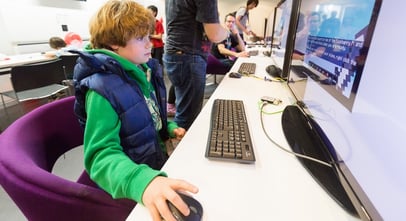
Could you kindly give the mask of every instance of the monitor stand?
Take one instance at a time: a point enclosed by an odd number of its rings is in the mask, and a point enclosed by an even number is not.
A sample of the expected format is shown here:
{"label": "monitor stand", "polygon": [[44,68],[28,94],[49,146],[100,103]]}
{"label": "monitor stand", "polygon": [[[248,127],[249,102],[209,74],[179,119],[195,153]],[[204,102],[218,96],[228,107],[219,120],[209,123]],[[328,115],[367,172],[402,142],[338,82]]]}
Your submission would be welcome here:
{"label": "monitor stand", "polygon": [[[288,143],[293,151],[297,153],[315,158],[331,164],[338,161],[334,149],[321,129],[315,121],[310,118],[296,105],[290,105],[285,108],[282,115],[282,128]],[[354,216],[359,217],[354,206],[340,181],[335,167],[331,167],[306,159],[298,157],[298,159],[302,164],[319,184],[335,201],[349,213]]]}

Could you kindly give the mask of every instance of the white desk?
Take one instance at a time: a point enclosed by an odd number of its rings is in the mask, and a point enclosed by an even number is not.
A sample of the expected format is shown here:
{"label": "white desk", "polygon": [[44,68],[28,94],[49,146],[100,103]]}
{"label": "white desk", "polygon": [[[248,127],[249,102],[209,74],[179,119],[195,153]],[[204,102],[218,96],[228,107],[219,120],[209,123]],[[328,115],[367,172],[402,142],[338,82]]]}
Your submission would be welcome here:
{"label": "white desk", "polygon": [[[282,99],[283,103],[278,106],[269,106],[268,112],[282,110],[287,105],[292,103],[292,95],[284,83],[274,82],[266,82],[259,79],[265,76],[265,67],[273,61],[269,58],[262,56],[239,59],[231,71],[236,71],[242,62],[253,62],[257,63],[256,75],[260,78],[246,77],[238,79],[225,77],[207,103],[200,114],[163,168],[170,177],[184,179],[198,186],[200,191],[194,196],[202,204],[204,211],[203,220],[216,221],[295,220],[323,221],[332,220],[358,220],[345,212],[318,184],[295,157],[279,149],[267,139],[261,127],[258,101],[264,95],[276,97]],[[212,103],[215,98],[240,99],[244,101],[256,158],[255,164],[250,165],[226,162],[211,161],[204,157],[207,143]],[[289,148],[282,131],[280,122],[281,114],[265,115],[265,127],[272,138],[285,147]],[[148,210],[139,204],[128,217],[127,221],[151,220]]]}
{"label": "white desk", "polygon": [[2,60],[0,60],[0,69],[2,73],[8,72],[10,68],[14,66],[26,64],[35,63],[51,60],[56,58],[53,58],[47,57],[40,53],[31,53],[29,54],[25,54],[9,56]]}

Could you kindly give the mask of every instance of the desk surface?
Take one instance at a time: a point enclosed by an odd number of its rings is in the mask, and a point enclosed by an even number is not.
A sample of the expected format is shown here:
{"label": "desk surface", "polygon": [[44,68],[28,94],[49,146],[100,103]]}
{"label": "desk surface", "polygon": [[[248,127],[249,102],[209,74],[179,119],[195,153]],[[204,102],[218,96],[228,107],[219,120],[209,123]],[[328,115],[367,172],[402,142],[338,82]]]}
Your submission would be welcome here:
{"label": "desk surface", "polygon": [[[352,220],[359,220],[344,211],[318,184],[295,157],[280,149],[267,139],[261,127],[258,101],[265,95],[279,98],[284,102],[280,105],[276,106],[267,105],[266,112],[282,111],[285,105],[293,104],[294,99],[286,84],[278,82],[272,82],[261,80],[266,76],[265,67],[272,63],[274,59],[262,56],[260,52],[259,56],[238,59],[231,71],[237,71],[239,66],[242,62],[255,62],[257,66],[255,77],[244,77],[240,79],[225,77],[204,107],[200,114],[176,149],[162,169],[167,172],[170,177],[184,179],[198,186],[200,192],[194,196],[202,204],[204,211],[203,220],[219,221],[230,220],[236,221],[259,220]],[[256,163],[251,165],[226,162],[212,161],[204,157],[205,153],[210,123],[210,115],[213,102],[215,98],[238,99],[243,100],[245,107],[256,158]],[[264,115],[265,127],[268,133],[274,140],[285,148],[290,149],[284,137],[281,126],[281,114]],[[146,220],[151,220],[148,210],[141,205],[137,205],[127,219],[127,221]]]}
{"label": "desk surface", "polygon": [[14,66],[26,64],[35,63],[41,62],[54,59],[56,58],[53,58],[47,57],[40,53],[32,53],[28,54],[24,54],[11,56],[7,56],[5,59],[0,60],[0,69],[9,68],[13,67]]}

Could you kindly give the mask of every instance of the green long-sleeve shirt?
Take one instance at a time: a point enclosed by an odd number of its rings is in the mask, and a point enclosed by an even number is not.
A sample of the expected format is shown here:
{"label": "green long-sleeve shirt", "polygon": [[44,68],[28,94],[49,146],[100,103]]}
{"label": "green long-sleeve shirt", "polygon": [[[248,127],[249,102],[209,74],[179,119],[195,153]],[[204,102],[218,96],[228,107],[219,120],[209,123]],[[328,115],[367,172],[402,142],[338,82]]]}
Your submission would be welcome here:
{"label": "green long-sleeve shirt", "polygon": [[[95,91],[89,90],[86,96],[86,108],[87,118],[84,137],[84,155],[85,167],[93,180],[103,189],[115,198],[130,198],[142,204],[142,194],[149,183],[157,176],[168,176],[164,172],[155,170],[144,164],[136,164],[124,153],[121,145],[119,134],[121,123],[118,116],[109,102]],[[173,129],[178,127],[175,122],[168,122],[168,131],[171,137],[174,137]]]}

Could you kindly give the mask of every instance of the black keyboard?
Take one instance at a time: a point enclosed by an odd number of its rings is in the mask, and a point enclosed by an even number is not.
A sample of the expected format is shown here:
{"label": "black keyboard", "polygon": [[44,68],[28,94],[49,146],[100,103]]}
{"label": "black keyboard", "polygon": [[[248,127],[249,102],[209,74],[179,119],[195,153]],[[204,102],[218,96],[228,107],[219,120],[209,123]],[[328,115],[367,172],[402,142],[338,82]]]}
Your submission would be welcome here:
{"label": "black keyboard", "polygon": [[255,162],[255,158],[245,113],[244,105],[241,100],[236,100],[216,99],[213,104],[211,115],[211,123],[206,151],[206,157],[210,159],[231,161],[245,163],[251,163]]}
{"label": "black keyboard", "polygon": [[295,72],[296,75],[301,78],[307,78],[307,76],[308,76],[314,80],[317,81],[321,80],[320,79],[320,77],[304,66],[300,65],[292,65],[291,68],[293,72]]}
{"label": "black keyboard", "polygon": [[241,74],[247,74],[245,75],[251,74],[255,74],[256,64],[254,63],[242,63],[239,68],[238,72]]}
{"label": "black keyboard", "polygon": [[250,50],[252,51],[248,51],[249,56],[256,56],[260,53],[259,52],[258,50]]}

